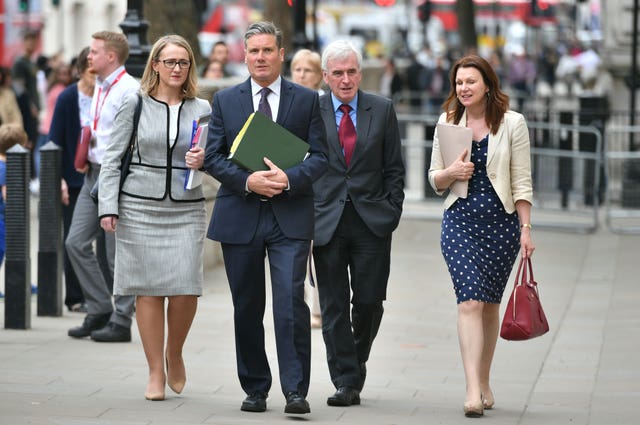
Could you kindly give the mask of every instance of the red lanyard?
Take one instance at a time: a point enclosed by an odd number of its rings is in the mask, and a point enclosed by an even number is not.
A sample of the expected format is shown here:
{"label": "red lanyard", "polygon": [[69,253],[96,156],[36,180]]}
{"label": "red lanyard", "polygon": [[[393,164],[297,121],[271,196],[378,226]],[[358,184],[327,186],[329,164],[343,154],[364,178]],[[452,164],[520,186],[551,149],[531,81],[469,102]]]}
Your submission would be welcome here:
{"label": "red lanyard", "polygon": [[122,70],[115,79],[112,84],[111,83],[106,91],[103,99],[101,104],[100,100],[102,89],[102,87],[99,87],[94,116],[93,129],[94,131],[97,130],[97,127],[101,112],[107,97],[111,89],[114,85],[118,83],[121,78],[126,72],[126,70]]}

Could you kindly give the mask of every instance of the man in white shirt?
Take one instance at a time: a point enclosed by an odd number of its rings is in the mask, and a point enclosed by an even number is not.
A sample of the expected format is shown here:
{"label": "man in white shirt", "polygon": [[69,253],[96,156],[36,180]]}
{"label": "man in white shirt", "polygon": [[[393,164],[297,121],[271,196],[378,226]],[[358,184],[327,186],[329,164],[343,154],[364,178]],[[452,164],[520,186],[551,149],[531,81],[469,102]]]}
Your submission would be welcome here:
{"label": "man in white shirt", "polygon": [[[123,65],[129,53],[126,37],[121,33],[103,31],[93,34],[88,58],[91,68],[97,76],[91,107],[91,124],[93,135],[88,154],[89,164],[87,168],[84,184],[78,198],[68,236],[65,242],[68,255],[80,282],[87,305],[88,313],[81,325],[68,331],[69,336],[79,338],[90,336],[93,340],[101,342],[131,342],[131,334],[130,330],[135,300],[134,296],[115,296],[112,303],[111,291],[93,249],[93,245],[101,231],[98,216],[98,207],[90,196],[90,191],[97,180],[100,172],[100,166],[106,147],[110,141],[110,136],[116,114],[125,97],[130,93],[138,91],[139,84],[125,69]],[[114,233],[104,235],[105,249],[110,275],[113,276],[115,249]]]}

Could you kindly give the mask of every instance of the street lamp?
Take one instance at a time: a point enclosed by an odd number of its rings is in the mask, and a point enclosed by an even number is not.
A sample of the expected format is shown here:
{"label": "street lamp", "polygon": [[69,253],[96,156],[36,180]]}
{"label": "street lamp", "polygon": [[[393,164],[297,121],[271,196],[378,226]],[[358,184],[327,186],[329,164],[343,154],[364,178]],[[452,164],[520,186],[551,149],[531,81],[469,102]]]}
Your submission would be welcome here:
{"label": "street lamp", "polygon": [[309,41],[306,35],[306,0],[293,0],[292,4],[293,8],[293,22],[294,32],[292,42],[293,50],[296,51],[302,48],[309,48]]}
{"label": "street lamp", "polygon": [[127,0],[127,10],[124,21],[120,23],[120,27],[127,38],[129,46],[129,56],[125,64],[127,70],[132,76],[140,78],[142,76],[151,47],[147,42],[146,32],[149,26],[149,22],[143,19],[143,0]]}

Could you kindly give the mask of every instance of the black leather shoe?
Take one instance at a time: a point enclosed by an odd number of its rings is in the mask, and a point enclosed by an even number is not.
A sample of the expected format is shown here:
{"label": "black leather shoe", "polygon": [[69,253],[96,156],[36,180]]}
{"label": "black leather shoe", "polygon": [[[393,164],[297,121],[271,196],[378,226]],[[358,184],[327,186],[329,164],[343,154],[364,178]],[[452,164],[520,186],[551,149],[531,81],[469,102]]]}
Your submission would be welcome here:
{"label": "black leather shoe", "polygon": [[96,330],[101,329],[108,323],[111,313],[107,313],[105,314],[87,314],[81,326],[76,327],[69,329],[68,334],[71,337],[78,338],[82,338],[90,336],[92,331]]}
{"label": "black leather shoe", "polygon": [[330,396],[327,400],[327,404],[330,406],[343,406],[360,405],[360,400],[359,391],[355,389],[345,386],[343,386],[338,388],[334,395]]}
{"label": "black leather shoe", "polygon": [[289,392],[286,396],[286,405],[283,413],[292,414],[305,414],[310,413],[310,407],[304,396],[303,396],[297,392]]}
{"label": "black leather shoe", "polygon": [[262,412],[266,411],[266,402],[267,394],[259,391],[251,394],[246,397],[241,406],[241,411],[254,412]]}
{"label": "black leather shoe", "polygon": [[91,332],[91,339],[98,342],[131,342],[131,333],[130,328],[117,324],[113,322],[108,322],[106,326],[102,329]]}
{"label": "black leather shoe", "polygon": [[86,303],[84,302],[78,302],[80,303],[75,303],[71,305],[68,305],[68,308],[69,312],[75,312],[86,313],[88,312],[88,308]]}

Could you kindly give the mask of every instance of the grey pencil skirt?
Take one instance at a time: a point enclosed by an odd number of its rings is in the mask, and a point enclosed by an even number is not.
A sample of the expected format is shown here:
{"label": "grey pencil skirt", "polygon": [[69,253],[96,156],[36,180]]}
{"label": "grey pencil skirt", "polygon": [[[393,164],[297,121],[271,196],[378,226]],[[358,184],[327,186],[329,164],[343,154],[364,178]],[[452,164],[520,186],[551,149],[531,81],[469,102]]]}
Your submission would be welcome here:
{"label": "grey pencil skirt", "polygon": [[206,215],[204,202],[175,202],[168,199],[161,201],[142,200],[122,194],[119,206],[119,218],[116,230],[116,247],[114,277],[114,294],[119,295],[135,295],[150,296],[201,295],[203,278],[203,247],[206,225]]}

